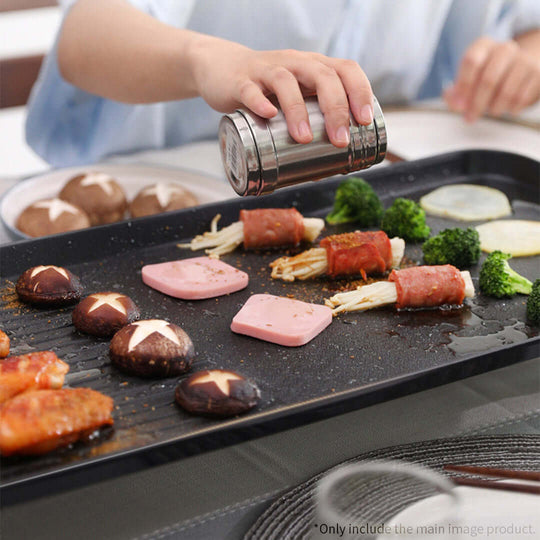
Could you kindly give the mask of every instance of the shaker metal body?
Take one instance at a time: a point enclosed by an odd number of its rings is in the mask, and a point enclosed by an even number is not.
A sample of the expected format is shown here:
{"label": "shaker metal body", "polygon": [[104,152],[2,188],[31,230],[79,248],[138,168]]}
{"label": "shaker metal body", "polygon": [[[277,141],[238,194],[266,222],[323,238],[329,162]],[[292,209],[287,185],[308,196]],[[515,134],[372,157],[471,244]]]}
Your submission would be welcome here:
{"label": "shaker metal body", "polygon": [[350,114],[350,142],[348,147],[338,149],[329,141],[325,127],[324,116],[320,110],[316,97],[310,97],[305,100],[314,140],[307,144],[298,143],[289,135],[284,115],[280,110],[274,118],[266,120],[247,110],[238,110],[222,117],[219,128],[219,139],[222,158],[227,177],[235,190],[241,196],[271,193],[276,189],[297,184],[302,182],[324,178],[337,174],[345,174],[364,169],[382,161],[385,157],[387,141],[384,118],[378,101],[374,98],[374,121],[368,126],[359,125]]}

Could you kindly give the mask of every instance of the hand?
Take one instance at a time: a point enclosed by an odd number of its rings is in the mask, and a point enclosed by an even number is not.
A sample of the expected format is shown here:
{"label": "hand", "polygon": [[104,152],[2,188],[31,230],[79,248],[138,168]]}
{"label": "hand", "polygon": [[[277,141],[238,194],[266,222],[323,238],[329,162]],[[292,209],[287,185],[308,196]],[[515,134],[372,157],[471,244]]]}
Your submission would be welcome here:
{"label": "hand", "polygon": [[222,112],[230,112],[239,107],[245,107],[264,118],[271,118],[277,114],[277,110],[267,96],[271,94],[275,95],[285,116],[289,132],[298,143],[309,143],[313,138],[303,96],[316,94],[325,119],[326,129],[330,140],[335,146],[344,147],[349,144],[349,107],[358,123],[366,125],[373,121],[372,91],[368,79],[356,62],[331,58],[320,54],[290,50],[256,51],[235,43],[199,34],[190,48],[193,75],[198,92],[212,108]]}
{"label": "hand", "polygon": [[535,103],[540,97],[540,60],[522,48],[515,41],[497,42],[489,38],[483,37],[474,42],[468,49],[463,57],[455,83],[445,91],[443,96],[451,110],[463,113],[466,121],[473,122],[486,113],[497,116],[507,113],[516,114],[524,108]]}

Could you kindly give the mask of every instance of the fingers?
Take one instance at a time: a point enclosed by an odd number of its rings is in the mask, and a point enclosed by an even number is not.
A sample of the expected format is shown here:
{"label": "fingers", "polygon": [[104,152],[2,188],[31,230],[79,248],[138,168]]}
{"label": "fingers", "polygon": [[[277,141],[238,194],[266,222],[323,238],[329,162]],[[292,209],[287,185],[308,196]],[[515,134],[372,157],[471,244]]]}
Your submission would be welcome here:
{"label": "fingers", "polygon": [[277,109],[265,95],[262,90],[257,84],[250,80],[247,80],[239,85],[237,98],[238,102],[245,106],[256,114],[264,118],[271,118],[277,114]]}
{"label": "fingers", "polygon": [[477,80],[468,105],[465,115],[465,119],[470,122],[474,122],[487,111],[499,88],[502,81],[507,80],[510,74],[512,66],[518,52],[518,45],[514,42],[506,42],[495,46],[491,48],[490,53],[486,59],[484,65],[477,75]]}
{"label": "fingers", "polygon": [[309,143],[313,137],[309,123],[309,119],[302,92],[297,79],[289,70],[282,66],[278,65],[265,66],[259,76],[262,83],[269,90],[276,95],[287,122],[288,130],[291,135],[297,142],[304,143]]}
{"label": "fingers", "polygon": [[506,112],[511,111],[517,103],[521,88],[526,81],[527,71],[524,65],[520,64],[512,67],[509,71],[506,77],[499,86],[493,97],[492,101],[490,105],[489,112],[495,116],[499,116]]}
{"label": "fingers", "polygon": [[489,111],[493,116],[499,116],[507,112],[516,114],[524,108],[535,102],[540,96],[540,71],[539,67],[535,65],[532,59],[525,56],[514,64],[501,84],[492,101]]}
{"label": "fingers", "polygon": [[330,141],[337,147],[344,147],[348,145],[350,140],[350,115],[348,98],[342,81],[335,69],[320,62],[314,64],[306,69],[306,65],[299,65],[294,68],[294,74],[302,85],[307,88],[312,89],[316,92],[320,109],[324,116],[326,129]]}
{"label": "fingers", "polygon": [[481,38],[473,43],[466,52],[462,60],[455,83],[445,96],[448,101],[451,108],[456,111],[467,113],[474,94],[476,84],[488,58],[491,50],[495,44],[490,38]]}
{"label": "fingers", "polygon": [[[304,100],[304,93],[315,93],[325,118],[325,124],[329,139],[335,146],[346,147],[350,140],[350,110],[359,123],[366,125],[373,121],[373,97],[369,81],[357,63],[352,61],[335,59],[318,54],[293,51],[268,52],[266,58],[269,63],[259,63],[252,76],[261,93],[267,91],[276,95],[285,116],[290,134],[296,141],[304,143],[310,142],[313,137]],[[255,89],[248,88],[249,92],[260,97]]]}
{"label": "fingers", "polygon": [[519,92],[515,105],[509,109],[512,114],[516,114],[526,107],[537,102],[540,98],[540,73],[535,77],[528,78]]}
{"label": "fingers", "polygon": [[342,82],[348,98],[350,108],[353,115],[357,122],[363,125],[369,125],[373,120],[373,94],[369,80],[357,62],[349,60],[341,60],[327,59],[326,61],[330,60],[331,64],[334,68]]}
{"label": "fingers", "polygon": [[451,109],[463,113],[466,121],[474,122],[482,115],[488,112],[493,115],[498,116],[506,112],[516,113],[523,108],[535,102],[540,94],[540,69],[537,63],[513,41],[498,43],[488,38],[481,38],[471,45],[464,56],[454,85],[445,91],[443,96]]}

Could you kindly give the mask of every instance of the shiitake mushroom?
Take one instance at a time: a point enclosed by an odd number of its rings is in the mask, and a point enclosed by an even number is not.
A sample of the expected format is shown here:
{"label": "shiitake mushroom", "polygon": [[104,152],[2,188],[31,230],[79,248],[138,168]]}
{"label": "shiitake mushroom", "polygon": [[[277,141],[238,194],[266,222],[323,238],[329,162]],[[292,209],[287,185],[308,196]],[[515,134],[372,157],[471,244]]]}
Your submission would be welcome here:
{"label": "shiitake mushroom", "polygon": [[191,413],[207,416],[222,417],[232,416],[244,413],[256,406],[260,399],[260,390],[254,382],[237,373],[225,370],[216,369],[197,372],[180,382],[175,391],[175,400],[183,408]]}
{"label": "shiitake mushroom", "polygon": [[18,279],[16,286],[16,291],[20,299],[24,302],[42,306],[59,306],[72,304],[79,301],[83,291],[83,287],[78,277],[65,268],[52,265],[29,267]]}
{"label": "shiitake mushroom", "polygon": [[128,324],[138,320],[140,316],[139,310],[135,303],[126,295],[119,293],[109,291],[92,294],[82,300],[74,309],[72,315],[72,320],[74,325],[79,331],[93,335],[104,337],[112,335],[120,329]]}
{"label": "shiitake mushroom", "polygon": [[184,330],[178,326],[163,320],[142,320],[130,324],[124,327],[115,334],[110,343],[109,354],[113,364],[123,371],[132,374],[144,377],[169,377],[183,374],[190,369],[195,355],[194,347],[190,338]]}

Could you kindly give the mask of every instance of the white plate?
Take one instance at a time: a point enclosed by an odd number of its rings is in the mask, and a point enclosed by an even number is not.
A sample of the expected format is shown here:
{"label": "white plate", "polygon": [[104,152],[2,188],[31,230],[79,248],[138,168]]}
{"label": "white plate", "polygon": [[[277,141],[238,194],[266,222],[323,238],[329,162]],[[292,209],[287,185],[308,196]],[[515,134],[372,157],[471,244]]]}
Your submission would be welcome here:
{"label": "white plate", "polygon": [[[538,512],[540,498],[536,495],[514,492],[483,489],[460,486],[455,488],[460,500],[456,514],[438,523],[431,517],[444,514],[442,509],[446,503],[444,494],[433,496],[411,505],[394,517],[387,525],[394,530],[411,532],[409,538],[423,538],[427,540],[438,538],[446,538],[454,540],[480,539],[499,540],[531,540],[538,537],[540,530],[540,512]],[[396,540],[396,535],[380,535],[377,540]],[[421,527],[431,521],[432,528]],[[513,479],[514,484],[520,482]],[[416,531],[424,533],[416,535]]]}
{"label": "white plate", "polygon": [[20,213],[30,204],[40,199],[56,197],[67,181],[76,175],[91,171],[96,171],[109,174],[117,180],[126,193],[130,202],[142,188],[157,182],[176,182],[187,188],[197,197],[201,204],[215,202],[235,197],[235,192],[225,180],[186,170],[130,165],[99,164],[90,166],[59,169],[55,170],[21,181],[6,192],[0,203],[0,217],[4,225],[14,239],[29,238],[15,227],[16,220]]}
{"label": "white plate", "polygon": [[466,123],[460,115],[444,111],[412,110],[390,111],[385,113],[386,128],[389,135],[388,149],[407,160],[418,159],[441,153],[471,149],[489,149],[517,153],[535,159],[540,159],[540,131],[532,128],[488,118],[482,118],[473,124]]}

